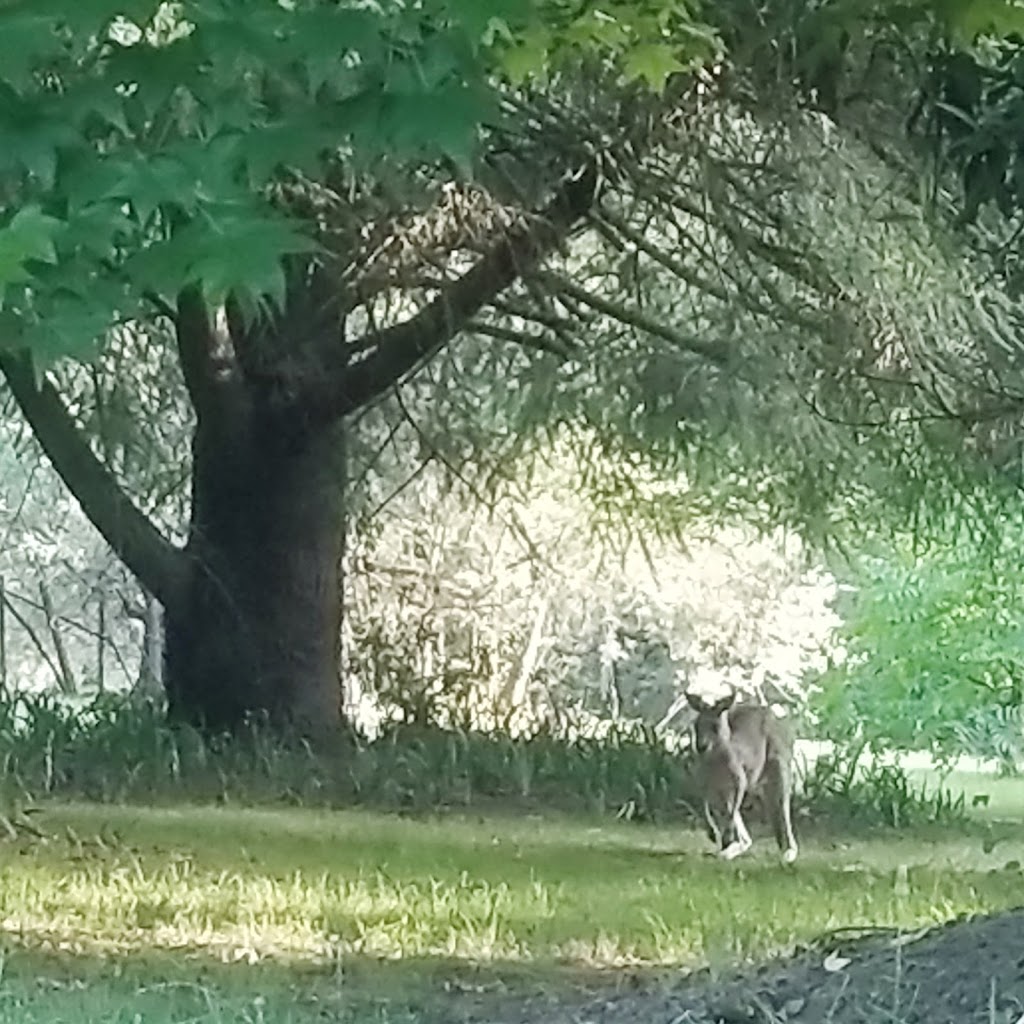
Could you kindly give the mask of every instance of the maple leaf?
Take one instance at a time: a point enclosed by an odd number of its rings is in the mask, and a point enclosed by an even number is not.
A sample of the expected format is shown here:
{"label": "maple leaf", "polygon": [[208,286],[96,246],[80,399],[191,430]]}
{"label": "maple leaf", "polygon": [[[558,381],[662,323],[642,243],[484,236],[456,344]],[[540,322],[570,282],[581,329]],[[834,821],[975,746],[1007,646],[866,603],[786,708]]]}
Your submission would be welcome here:
{"label": "maple leaf", "polygon": [[667,43],[643,43],[632,47],[626,52],[623,63],[625,77],[629,80],[643,80],[654,90],[659,93],[663,92],[667,80],[672,74],[686,70],[685,65],[678,58],[675,47]]}

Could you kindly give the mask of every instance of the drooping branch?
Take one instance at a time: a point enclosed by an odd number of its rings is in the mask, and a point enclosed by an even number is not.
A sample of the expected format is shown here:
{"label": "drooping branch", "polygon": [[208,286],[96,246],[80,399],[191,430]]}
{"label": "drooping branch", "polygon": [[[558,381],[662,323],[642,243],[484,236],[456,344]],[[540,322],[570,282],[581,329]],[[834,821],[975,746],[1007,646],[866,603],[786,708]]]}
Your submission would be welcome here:
{"label": "drooping branch", "polygon": [[539,214],[520,227],[510,230],[469,270],[443,290],[441,294],[410,319],[386,329],[372,339],[372,354],[305,388],[291,413],[309,429],[327,424],[373,402],[436,353],[460,332],[482,308],[550,253],[592,206],[598,185],[598,168],[592,163],[564,182],[551,202]]}
{"label": "drooping branch", "polygon": [[138,580],[166,606],[176,604],[186,568],[185,556],[167,540],[139,510],[87,444],[53,385],[45,379],[37,386],[31,366],[25,358],[9,354],[0,354],[0,369],[25,417],[54,467],[91,521]]}
{"label": "drooping branch", "polygon": [[501,341],[511,343],[525,349],[546,353],[563,360],[570,358],[572,352],[544,334],[513,329],[505,326],[474,320],[467,325],[474,333]]}
{"label": "drooping branch", "polygon": [[705,341],[645,315],[641,311],[622,303],[603,298],[591,292],[562,275],[551,272],[546,272],[538,277],[551,291],[557,293],[564,292],[579,302],[621,323],[668,342],[680,351],[691,352],[716,365],[726,366],[732,357],[729,347],[721,343]]}

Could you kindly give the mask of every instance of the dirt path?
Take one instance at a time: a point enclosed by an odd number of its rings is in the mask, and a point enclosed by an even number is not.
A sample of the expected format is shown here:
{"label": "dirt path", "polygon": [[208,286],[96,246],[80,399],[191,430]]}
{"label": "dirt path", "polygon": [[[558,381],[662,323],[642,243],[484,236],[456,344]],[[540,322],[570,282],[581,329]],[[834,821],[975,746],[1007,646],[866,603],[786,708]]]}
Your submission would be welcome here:
{"label": "dirt path", "polygon": [[1001,915],[955,922],[918,936],[883,934],[831,937],[789,961],[767,964],[754,973],[711,982],[691,981],[669,991],[627,993],[571,1006],[546,1001],[521,1008],[501,1024],[1024,1024],[1024,909]]}

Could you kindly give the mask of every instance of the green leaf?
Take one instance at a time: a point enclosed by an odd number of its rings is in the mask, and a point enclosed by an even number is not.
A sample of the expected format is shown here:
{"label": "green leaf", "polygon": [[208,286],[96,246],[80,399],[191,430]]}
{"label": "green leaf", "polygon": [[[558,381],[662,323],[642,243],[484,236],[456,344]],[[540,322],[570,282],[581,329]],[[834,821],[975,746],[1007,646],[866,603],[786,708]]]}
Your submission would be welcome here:
{"label": "green leaf", "polygon": [[663,92],[668,78],[673,74],[686,70],[685,65],[678,58],[676,48],[666,43],[648,43],[629,48],[624,58],[624,74],[627,80],[643,80],[654,90],[659,93]]}
{"label": "green leaf", "polygon": [[308,173],[315,172],[324,154],[338,144],[340,125],[334,124],[318,109],[298,111],[277,123],[256,128],[238,139],[236,146],[238,158],[245,166],[248,180],[253,187],[262,187],[278,169],[285,166]]}
{"label": "green leaf", "polygon": [[140,293],[151,292],[169,298],[176,296],[190,281],[197,250],[204,240],[203,230],[193,224],[175,233],[172,238],[153,243],[131,255],[124,265],[125,273]]}
{"label": "green leaf", "polygon": [[0,79],[20,91],[31,86],[33,72],[37,67],[61,54],[65,45],[56,32],[57,24],[55,17],[43,11],[35,10],[29,4],[21,3],[0,12]]}
{"label": "green leaf", "polygon": [[946,8],[950,29],[963,45],[971,45],[982,35],[1008,36],[1015,33],[1024,33],[1024,9],[1014,0],[960,0],[955,4],[950,4]]}
{"label": "green leaf", "polygon": [[62,222],[43,213],[38,206],[30,206],[19,211],[5,228],[0,229],[0,289],[5,289],[7,285],[27,280],[31,277],[26,265],[34,261],[53,263],[57,260],[54,238],[63,226]]}
{"label": "green leaf", "polygon": [[310,95],[315,95],[320,88],[327,84],[343,88],[352,75],[352,69],[344,60],[348,54],[357,53],[360,58],[360,66],[364,69],[378,65],[386,59],[387,49],[383,19],[365,10],[338,7],[318,8],[297,13],[289,46],[295,59],[304,67]]}
{"label": "green leaf", "polygon": [[133,160],[113,164],[119,174],[98,198],[123,200],[131,205],[140,223],[146,224],[155,211],[169,209],[194,214],[202,207],[229,201],[246,201],[249,195],[237,171],[236,139],[230,136],[207,141],[183,141],[174,146],[166,146],[159,154],[151,156],[140,154]]}
{"label": "green leaf", "polygon": [[175,93],[202,84],[200,71],[206,57],[193,33],[164,46],[154,46],[144,43],[115,46],[105,68],[105,77],[120,89],[128,91],[146,119],[153,118],[165,107]]}
{"label": "green leaf", "polygon": [[127,269],[140,291],[153,291],[171,299],[187,285],[200,285],[211,304],[221,303],[230,294],[257,299],[268,297],[272,302],[281,303],[284,297],[284,280],[281,261],[284,256],[313,251],[316,245],[280,215],[238,207],[205,210],[203,217],[176,231],[172,238],[154,245],[132,258]]}
{"label": "green leaf", "polygon": [[59,240],[59,250],[60,254],[82,252],[96,259],[115,261],[118,247],[134,237],[135,224],[118,201],[102,201],[80,207],[68,220]]}
{"label": "green leaf", "polygon": [[162,6],[160,0],[77,0],[72,5],[61,0],[24,0],[22,5],[38,16],[47,18],[64,26],[73,32],[87,36],[97,34],[117,18],[126,18],[140,26],[148,26]]}
{"label": "green leaf", "polygon": [[490,98],[480,91],[455,82],[445,88],[417,95],[390,95],[383,109],[383,127],[388,144],[399,154],[409,156],[448,157],[467,173],[471,165],[478,138],[477,127],[491,109]]}
{"label": "green leaf", "polygon": [[197,275],[206,290],[225,296],[235,289],[255,295],[267,295],[275,301],[284,301],[284,281],[281,271],[281,259],[286,256],[315,251],[317,245],[303,234],[290,222],[279,216],[269,213],[263,217],[246,212],[236,216],[229,216],[219,223],[201,260],[197,262]]}
{"label": "green leaf", "polygon": [[508,30],[512,27],[523,25],[531,15],[536,5],[529,0],[443,0],[441,7],[453,24],[458,26],[461,31],[474,42],[484,43],[487,37],[493,34],[495,30],[494,22],[499,22]]}
{"label": "green leaf", "polygon": [[82,83],[79,88],[66,95],[53,111],[53,116],[66,120],[79,132],[91,126],[114,127],[125,137],[131,133],[128,121],[125,97],[116,90],[114,83],[104,79],[98,81]]}
{"label": "green leaf", "polygon": [[565,41],[574,47],[585,50],[609,50],[616,53],[622,51],[634,36],[634,26],[629,15],[636,12],[616,12],[612,15],[603,9],[590,9],[574,19],[564,34]]}
{"label": "green leaf", "polygon": [[58,149],[73,147],[80,142],[80,136],[74,125],[61,116],[60,103],[51,102],[48,97],[22,97],[5,87],[0,89],[0,167],[29,171],[43,189],[51,189],[55,180]]}
{"label": "green leaf", "polygon": [[63,357],[88,358],[99,350],[111,325],[111,310],[97,303],[85,301],[74,292],[56,296],[47,305],[46,316],[24,332],[22,343],[32,354],[34,360],[42,367]]}

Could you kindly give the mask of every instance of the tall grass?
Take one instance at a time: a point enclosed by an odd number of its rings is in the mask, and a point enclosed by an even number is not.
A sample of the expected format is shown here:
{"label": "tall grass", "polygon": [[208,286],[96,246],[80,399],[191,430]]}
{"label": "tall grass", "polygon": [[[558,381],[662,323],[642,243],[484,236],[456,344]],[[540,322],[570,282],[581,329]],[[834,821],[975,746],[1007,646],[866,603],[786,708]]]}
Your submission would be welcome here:
{"label": "tall grass", "polygon": [[611,728],[602,737],[570,736],[546,727],[518,737],[450,729],[395,726],[371,742],[350,734],[339,738],[336,750],[314,751],[302,740],[288,741],[255,723],[240,736],[212,738],[186,726],[169,726],[157,709],[107,695],[76,708],[50,696],[18,696],[0,704],[0,783],[8,802],[53,795],[106,802],[159,801],[163,799],[342,807],[358,804],[406,810],[487,805],[496,802],[524,807],[549,806],[647,820],[689,814],[697,801],[687,755],[672,751],[650,731],[633,727]]}
{"label": "tall grass", "polygon": [[[300,739],[288,740],[255,722],[237,736],[211,737],[185,726],[170,726],[157,708],[108,694],[75,706],[51,695],[21,695],[0,702],[0,810],[46,796],[114,803],[200,802],[321,807],[367,806],[382,809],[420,812],[440,808],[562,809],[647,822],[677,822],[699,818],[700,791],[690,751],[675,749],[649,727],[603,724],[599,735],[587,735],[572,727],[541,726],[524,735],[418,726],[393,726],[371,741],[351,733],[339,734],[335,748],[314,750]],[[899,767],[858,774],[847,771],[841,758],[818,762],[796,804],[817,817],[854,824],[899,827],[909,824],[962,822],[965,805],[946,791],[912,783]]]}

